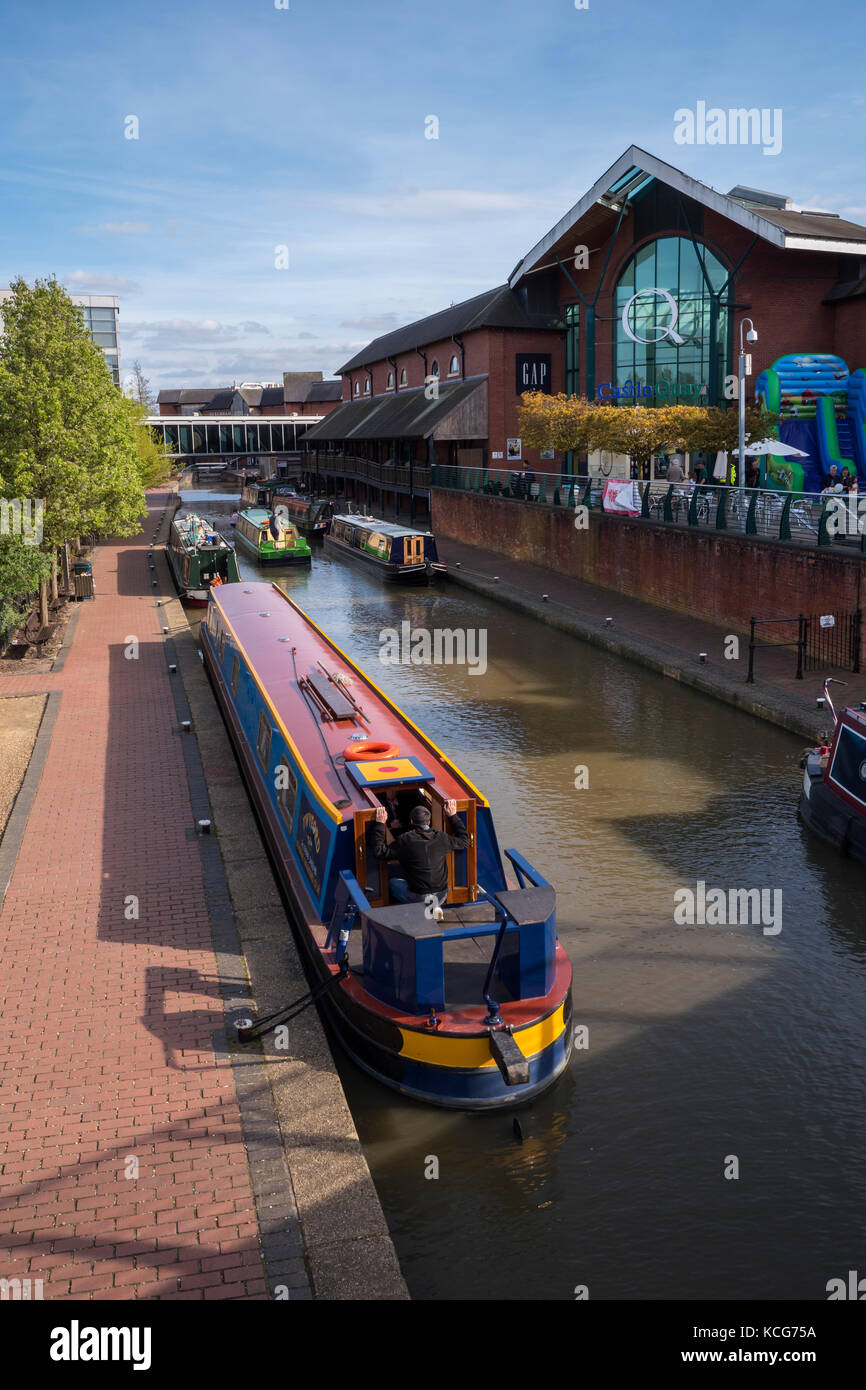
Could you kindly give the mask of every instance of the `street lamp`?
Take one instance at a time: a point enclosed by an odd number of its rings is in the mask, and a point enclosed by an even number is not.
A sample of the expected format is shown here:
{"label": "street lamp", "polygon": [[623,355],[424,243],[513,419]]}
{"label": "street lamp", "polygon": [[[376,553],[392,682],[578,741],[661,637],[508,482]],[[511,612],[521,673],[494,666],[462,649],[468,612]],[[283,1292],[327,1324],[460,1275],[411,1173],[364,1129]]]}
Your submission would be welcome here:
{"label": "street lamp", "polygon": [[[747,373],[751,373],[751,364],[750,353],[747,357],[745,343],[757,343],[758,335],[750,318],[744,318],[740,324],[740,348],[738,362],[738,463],[737,467],[738,485],[740,492],[744,494],[745,486],[745,380]],[[749,329],[744,338],[744,325],[749,323]]]}

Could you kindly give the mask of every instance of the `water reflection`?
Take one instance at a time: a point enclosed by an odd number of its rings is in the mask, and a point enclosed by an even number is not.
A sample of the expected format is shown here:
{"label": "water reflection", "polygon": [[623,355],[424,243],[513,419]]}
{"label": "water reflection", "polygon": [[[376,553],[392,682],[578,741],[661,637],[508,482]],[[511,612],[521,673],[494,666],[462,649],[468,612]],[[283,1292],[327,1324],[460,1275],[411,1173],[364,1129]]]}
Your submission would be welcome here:
{"label": "water reflection", "polygon": [[[392,589],[317,549],[310,572],[279,577],[292,594],[491,798],[501,843],[518,846],[557,886],[559,931],[575,967],[575,1013],[590,1035],[561,1084],[519,1116],[524,1142],[515,1137],[512,1115],[476,1116],[429,1110],[386,1092],[338,1053],[346,1089],[411,1290],[417,1298],[572,1298],[575,1284],[588,1284],[591,1298],[823,1298],[826,1280],[862,1262],[866,1070],[861,1028],[866,946],[863,869],[807,836],[796,819],[799,740],[455,587],[424,591]],[[784,930],[773,938],[756,926],[683,928],[673,923],[673,892],[701,880],[724,887],[781,887]],[[405,620],[414,627],[487,628],[488,670],[483,677],[454,666],[380,665],[380,632]],[[724,1179],[725,1158],[739,1156],[740,1180]],[[574,788],[576,766],[588,767],[589,788]],[[439,1179],[425,1179],[425,1160],[439,1159]],[[265,577],[241,557],[244,577]],[[195,502],[209,516],[204,493]]]}

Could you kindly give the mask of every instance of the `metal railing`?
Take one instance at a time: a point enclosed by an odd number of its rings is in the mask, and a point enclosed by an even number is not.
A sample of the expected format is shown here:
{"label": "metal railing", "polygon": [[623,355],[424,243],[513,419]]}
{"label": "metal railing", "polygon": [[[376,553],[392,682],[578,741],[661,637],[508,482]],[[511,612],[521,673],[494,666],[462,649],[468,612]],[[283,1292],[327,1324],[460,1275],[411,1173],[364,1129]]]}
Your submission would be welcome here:
{"label": "metal railing", "polygon": [[411,467],[407,464],[392,464],[370,460],[362,457],[339,453],[330,454],[321,453],[317,459],[313,453],[302,454],[302,469],[310,475],[328,473],[354,477],[386,487],[412,488],[416,491],[427,491],[431,482],[431,470],[428,464],[416,463]]}
{"label": "metal railing", "polygon": [[[840,546],[866,551],[866,494],[835,495],[779,492],[762,488],[742,490],[719,483],[697,485],[660,481],[635,482],[641,513],[633,518],[619,512],[623,520],[644,521],[794,543],[806,546]],[[432,467],[431,486],[498,497],[507,501],[567,508],[581,506],[600,511],[606,478],[579,479],[565,474],[537,474],[532,470],[521,472],[505,468]]]}
{"label": "metal railing", "polygon": [[[755,651],[760,648],[795,648],[797,655],[795,679],[803,680],[803,672],[833,668],[847,669],[856,674],[861,670],[862,609],[852,611],[819,615],[805,615],[801,613],[796,617],[763,618],[751,617],[750,622],[749,657],[746,683],[754,683]],[[758,636],[758,629],[772,629],[775,636],[760,640]]]}

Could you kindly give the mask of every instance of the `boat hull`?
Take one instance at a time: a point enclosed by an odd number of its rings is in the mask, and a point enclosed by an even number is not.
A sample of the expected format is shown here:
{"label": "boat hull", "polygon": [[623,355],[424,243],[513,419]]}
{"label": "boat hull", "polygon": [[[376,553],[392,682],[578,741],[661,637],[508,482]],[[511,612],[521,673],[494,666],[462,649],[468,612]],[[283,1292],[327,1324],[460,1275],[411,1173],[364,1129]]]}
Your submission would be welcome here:
{"label": "boat hull", "polygon": [[364,552],[356,550],[333,537],[329,532],[324,537],[324,548],[361,565],[368,572],[373,572],[387,582],[421,585],[430,585],[441,575],[439,571],[426,564],[414,565],[398,565],[381,561]]}
{"label": "boat hull", "polygon": [[237,548],[246,556],[262,567],[271,568],[302,567],[311,565],[311,554],[297,555],[289,551],[280,551],[273,554],[264,553],[250,543],[240,530],[235,530],[235,543]]}
{"label": "boat hull", "polygon": [[203,624],[200,639],[205,664],[244,776],[289,912],[290,925],[308,973],[316,983],[332,982],[321,998],[321,1009],[342,1047],[357,1065],[385,1086],[414,1100],[446,1108],[474,1111],[505,1110],[526,1104],[554,1084],[568,1065],[573,1047],[571,969],[563,948],[557,944],[558,971],[555,997],[539,1001],[539,1012],[523,1027],[513,1029],[512,1036],[529,1062],[529,1081],[510,1086],[490,1054],[487,1030],[480,1024],[474,1033],[433,1032],[420,1017],[411,1028],[395,1021],[367,1002],[353,975],[337,977],[323,954],[315,933],[323,928],[298,875],[272,804],[261,794],[255,761],[234,707],[207,630]]}
{"label": "boat hull", "polygon": [[807,758],[799,804],[799,816],[809,830],[837,848],[841,852],[866,864],[866,817],[856,813],[835,793],[828,787],[818,759],[813,754]]}

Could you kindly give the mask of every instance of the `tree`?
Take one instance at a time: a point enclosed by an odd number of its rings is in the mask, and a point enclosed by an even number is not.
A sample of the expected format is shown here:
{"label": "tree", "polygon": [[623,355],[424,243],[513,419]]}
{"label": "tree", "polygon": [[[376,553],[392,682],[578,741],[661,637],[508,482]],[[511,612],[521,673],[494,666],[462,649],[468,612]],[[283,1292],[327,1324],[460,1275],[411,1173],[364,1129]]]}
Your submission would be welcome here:
{"label": "tree", "polygon": [[[127,400],[117,391],[102,353],[92,342],[81,312],[54,278],[36,281],[32,288],[18,277],[3,308],[4,334],[0,347],[0,485],[6,498],[44,499],[42,548],[54,561],[58,547],[89,531],[130,536],[137,531],[145,503],[139,471],[138,424]],[[47,588],[44,580],[40,587],[42,622],[47,623]]]}
{"label": "tree", "polygon": [[149,381],[143,374],[142,366],[140,360],[134,360],[131,373],[127,380],[127,396],[139,404],[145,406],[147,414],[153,414],[157,404],[155,395]]}
{"label": "tree", "polygon": [[51,559],[36,547],[28,544],[18,535],[1,535],[0,540],[0,641],[6,641],[11,630],[24,619],[40,586],[48,579],[51,569]]}
{"label": "tree", "polygon": [[146,489],[155,487],[166,481],[172,469],[172,460],[166,452],[160,449],[150,428],[146,424],[147,406],[127,398],[135,423],[138,456],[137,465],[141,485]]}

